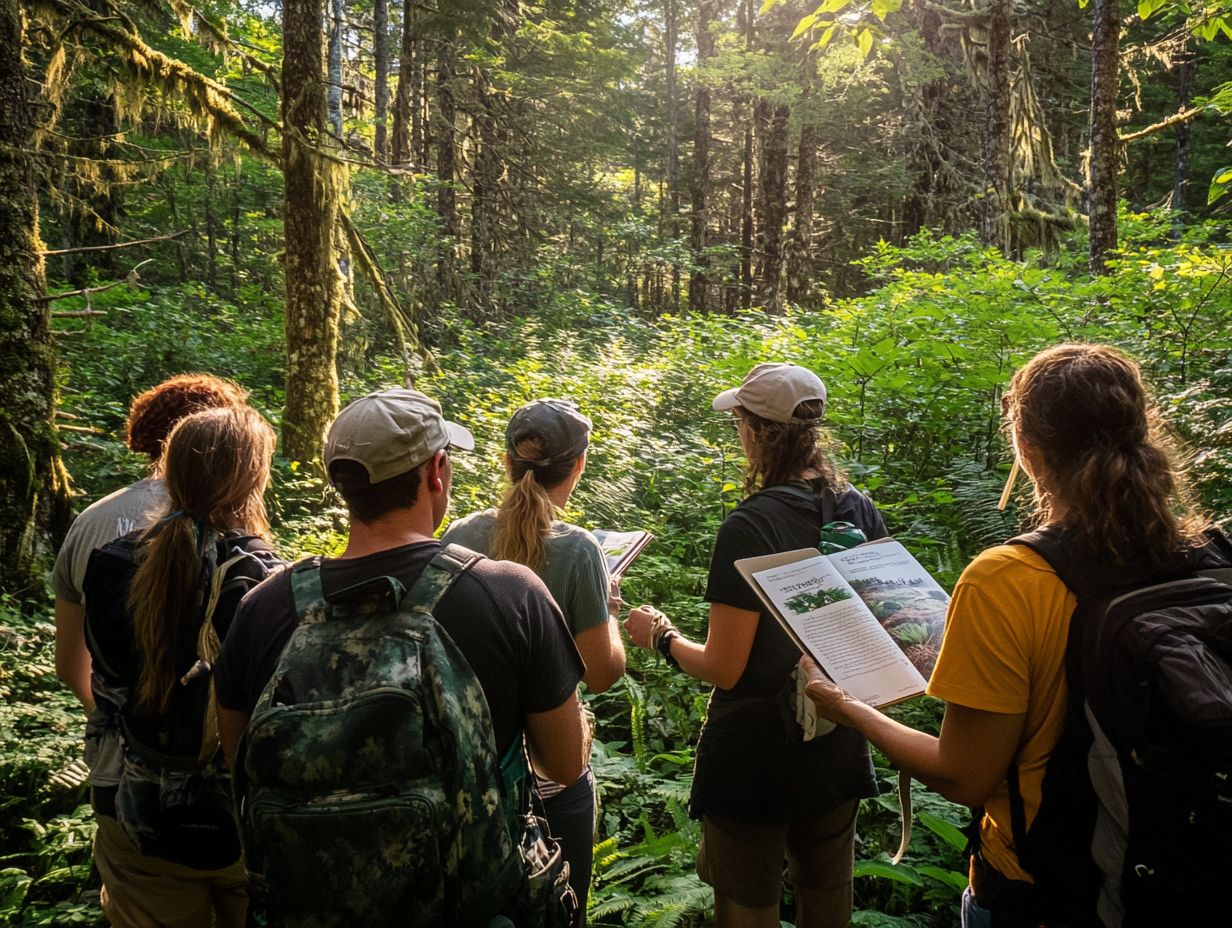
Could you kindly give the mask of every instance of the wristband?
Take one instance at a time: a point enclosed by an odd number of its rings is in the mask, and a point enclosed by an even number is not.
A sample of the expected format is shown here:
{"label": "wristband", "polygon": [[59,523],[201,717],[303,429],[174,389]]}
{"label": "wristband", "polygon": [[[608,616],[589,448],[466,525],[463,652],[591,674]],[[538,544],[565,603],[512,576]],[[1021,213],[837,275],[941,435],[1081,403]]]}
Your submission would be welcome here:
{"label": "wristband", "polygon": [[669,667],[679,670],[680,666],[678,662],[673,656],[671,652],[671,645],[672,641],[680,637],[679,632],[673,628],[665,631],[659,639],[657,645],[657,649]]}

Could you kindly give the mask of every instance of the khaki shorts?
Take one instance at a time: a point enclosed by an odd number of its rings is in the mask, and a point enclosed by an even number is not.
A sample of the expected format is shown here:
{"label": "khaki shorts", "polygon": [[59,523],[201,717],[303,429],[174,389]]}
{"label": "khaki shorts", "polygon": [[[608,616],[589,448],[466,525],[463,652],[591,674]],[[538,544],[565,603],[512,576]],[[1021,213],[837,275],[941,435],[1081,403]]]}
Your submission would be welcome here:
{"label": "khaki shorts", "polygon": [[132,842],[116,819],[108,815],[98,814],[93,859],[104,884],[100,903],[113,928],[237,928],[244,928],[247,908],[247,879],[242,861],[221,870],[207,871],[198,870],[142,854]]}
{"label": "khaki shorts", "polygon": [[793,886],[803,890],[845,890],[846,905],[849,911],[854,853],[855,823],[859,800],[850,800],[817,819],[780,825],[755,825],[703,816],[702,838],[697,857],[698,876],[719,894],[742,906],[757,908],[778,906],[782,895],[784,858],[788,861],[788,876]]}

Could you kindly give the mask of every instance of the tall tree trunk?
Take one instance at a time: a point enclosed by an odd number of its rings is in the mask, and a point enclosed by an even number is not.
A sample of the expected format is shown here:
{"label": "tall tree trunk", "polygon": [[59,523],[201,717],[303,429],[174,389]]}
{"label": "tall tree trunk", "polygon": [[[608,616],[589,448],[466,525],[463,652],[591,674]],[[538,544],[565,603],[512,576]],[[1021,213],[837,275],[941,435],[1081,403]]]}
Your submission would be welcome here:
{"label": "tall tree trunk", "polygon": [[[1185,210],[1186,193],[1189,182],[1191,127],[1189,121],[1183,121],[1175,128],[1176,146],[1174,177],[1174,184],[1171,207],[1175,212]],[[1178,95],[1177,108],[1178,112],[1188,109],[1191,104],[1196,65],[1194,56],[1186,50],[1178,67]]]}
{"label": "tall tree trunk", "polygon": [[759,214],[757,220],[757,262],[758,302],[770,312],[780,312],[782,299],[783,239],[786,216],[786,177],[787,173],[790,111],[787,105],[761,100],[758,104],[759,111],[758,126],[762,138],[759,171]]}
{"label": "tall tree trunk", "polygon": [[456,64],[453,43],[456,37],[456,29],[449,29],[441,44],[436,66],[436,106],[433,111],[433,131],[436,149],[436,173],[439,183],[437,195],[437,209],[444,237],[437,269],[439,286],[447,297],[457,296],[456,273],[454,258],[456,243],[460,234],[457,212],[456,182],[456,108],[454,94],[454,85]]}
{"label": "tall tree trunk", "polygon": [[286,395],[283,422],[283,454],[290,459],[311,463],[320,457],[325,429],[337,411],[338,391],[336,360],[342,295],[341,278],[332,244],[338,217],[337,167],[315,150],[325,143],[326,98],[322,34],[323,0],[283,0],[283,148],[286,305],[285,309],[286,361]]}
{"label": "tall tree trunk", "polygon": [[[696,87],[692,193],[691,253],[694,264],[689,287],[689,305],[692,310],[703,312],[708,308],[707,287],[708,258],[706,254],[708,217],[707,196],[710,185],[710,118],[711,92],[705,75],[698,74]],[[711,30],[717,6],[716,0],[700,0],[698,11],[697,51],[699,68],[703,68],[715,52],[715,38]]]}
{"label": "tall tree trunk", "polygon": [[1116,113],[1119,90],[1119,43],[1120,21],[1118,0],[1093,0],[1093,8],[1091,104],[1090,109],[1090,166],[1088,182],[1089,248],[1089,268],[1093,274],[1106,273],[1106,259],[1116,250],[1118,238],[1117,219],[1118,174],[1120,147],[1116,122]]}
{"label": "tall tree trunk", "polygon": [[329,0],[328,57],[328,80],[327,105],[329,122],[334,136],[341,140],[343,131],[342,112],[343,84],[343,51],[345,8],[345,0]]}
{"label": "tall tree trunk", "polygon": [[[666,139],[666,164],[667,208],[670,214],[668,227],[673,244],[679,239],[679,197],[677,137],[678,132],[677,83],[676,77],[677,39],[677,0],[666,0],[665,19],[665,48],[666,78],[665,85],[667,114]],[[680,273],[679,263],[673,258],[671,265],[670,301],[673,310],[679,309]]]}
{"label": "tall tree trunk", "polygon": [[981,222],[981,236],[984,242],[1008,252],[1010,248],[1009,198],[1011,169],[1010,67],[1009,62],[1011,34],[1009,14],[1009,0],[993,0],[988,15],[987,67],[984,90],[985,128],[982,140],[982,159],[985,176],[985,190]]}
{"label": "tall tree trunk", "polygon": [[818,143],[816,127],[808,121],[801,126],[795,185],[795,217],[788,260],[786,296],[790,302],[799,303],[807,298],[810,286],[811,254],[813,223],[814,189]]}
{"label": "tall tree trunk", "polygon": [[416,25],[416,8],[413,0],[405,0],[403,7],[403,17],[397,85],[392,116],[392,134],[391,155],[394,165],[405,166],[413,164],[419,148],[412,143],[409,132],[411,118],[418,116],[417,74],[415,65]]}
{"label": "tall tree trunk", "polygon": [[[754,237],[753,186],[754,125],[758,108],[750,102],[743,107],[745,128],[742,161],[741,188],[742,192],[741,213],[741,263],[740,272],[742,309],[751,308],[753,288],[753,259]],[[744,30],[746,51],[751,51],[755,30],[752,0],[743,0],[740,10],[740,19]]]}
{"label": "tall tree trunk", "polygon": [[375,125],[374,138],[374,158],[380,163],[385,163],[388,158],[388,138],[387,127],[389,100],[389,11],[388,0],[374,0],[373,15],[374,37],[374,121]]}
{"label": "tall tree trunk", "polygon": [[42,595],[43,585],[33,560],[41,526],[58,497],[63,498],[63,471],[58,458],[58,441],[53,422],[55,395],[55,365],[45,293],[44,268],[38,229],[38,198],[30,150],[31,117],[23,55],[23,20],[20,0],[0,0],[0,321],[0,492],[0,592],[28,600]]}

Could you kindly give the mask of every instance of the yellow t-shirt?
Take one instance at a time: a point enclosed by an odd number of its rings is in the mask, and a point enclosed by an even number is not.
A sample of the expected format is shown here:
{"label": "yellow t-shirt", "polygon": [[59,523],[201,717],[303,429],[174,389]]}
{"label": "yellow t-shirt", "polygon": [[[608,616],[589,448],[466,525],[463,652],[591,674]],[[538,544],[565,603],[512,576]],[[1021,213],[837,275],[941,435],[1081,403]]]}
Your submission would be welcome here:
{"label": "yellow t-shirt", "polygon": [[[927,692],[945,701],[982,711],[1026,715],[1020,746],[1015,756],[1028,826],[1039,808],[1045,766],[1064,724],[1067,696],[1064,672],[1064,658],[1069,622],[1077,600],[1040,556],[1025,546],[999,546],[984,551],[965,570],[956,587],[950,606],[942,646]],[[983,857],[1004,876],[1029,881],[1012,847],[1008,787],[1004,780],[987,800],[980,833]]]}

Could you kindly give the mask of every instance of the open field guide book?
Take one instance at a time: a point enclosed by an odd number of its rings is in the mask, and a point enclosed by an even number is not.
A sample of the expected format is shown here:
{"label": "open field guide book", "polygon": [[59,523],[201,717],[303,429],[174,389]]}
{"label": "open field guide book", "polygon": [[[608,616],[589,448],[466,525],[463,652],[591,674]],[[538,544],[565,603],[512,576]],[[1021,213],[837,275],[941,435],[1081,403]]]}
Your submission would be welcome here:
{"label": "open field guide book", "polygon": [[653,538],[651,533],[644,531],[620,532],[596,529],[593,533],[599,543],[607,562],[609,574],[613,579],[619,579],[633,561]]}
{"label": "open field guide book", "polygon": [[802,651],[811,655],[836,683],[860,700],[878,708],[922,694],[939,653],[949,596],[899,542],[883,539],[824,556],[813,548],[735,561],[735,566]]}

